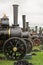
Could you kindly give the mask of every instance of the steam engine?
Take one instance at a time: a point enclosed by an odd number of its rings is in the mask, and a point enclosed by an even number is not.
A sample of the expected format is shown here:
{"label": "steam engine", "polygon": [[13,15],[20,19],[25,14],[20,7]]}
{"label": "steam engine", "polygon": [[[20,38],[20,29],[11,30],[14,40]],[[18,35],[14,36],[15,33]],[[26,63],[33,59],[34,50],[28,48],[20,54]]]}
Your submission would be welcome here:
{"label": "steam engine", "polygon": [[25,55],[26,53],[30,53],[32,49],[32,42],[29,38],[29,32],[27,31],[25,31],[25,15],[22,16],[23,20],[23,30],[19,27],[18,22],[18,5],[13,5],[13,13],[14,17],[13,15],[14,19],[14,24],[11,25],[13,26],[9,26],[9,18],[4,14],[3,18],[0,19],[0,50],[3,50],[4,53],[8,60],[9,59],[17,59],[15,60],[19,59],[22,59]]}

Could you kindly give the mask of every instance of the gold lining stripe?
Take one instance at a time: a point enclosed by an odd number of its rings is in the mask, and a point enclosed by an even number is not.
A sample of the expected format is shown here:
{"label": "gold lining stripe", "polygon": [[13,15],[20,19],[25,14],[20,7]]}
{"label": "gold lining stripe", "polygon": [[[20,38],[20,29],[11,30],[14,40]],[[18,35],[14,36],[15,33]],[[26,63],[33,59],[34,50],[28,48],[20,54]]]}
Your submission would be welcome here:
{"label": "gold lining stripe", "polygon": [[10,36],[10,29],[9,27],[8,32],[9,38]]}

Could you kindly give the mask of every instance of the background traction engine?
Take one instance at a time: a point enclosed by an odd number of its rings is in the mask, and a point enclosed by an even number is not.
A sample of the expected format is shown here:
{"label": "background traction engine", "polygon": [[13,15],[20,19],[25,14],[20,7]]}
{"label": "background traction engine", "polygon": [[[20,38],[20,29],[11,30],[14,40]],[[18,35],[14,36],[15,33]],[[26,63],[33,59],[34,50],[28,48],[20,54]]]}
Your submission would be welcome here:
{"label": "background traction engine", "polygon": [[32,35],[31,38],[32,38],[33,46],[39,46],[41,43],[41,41],[38,35]]}
{"label": "background traction engine", "polygon": [[32,42],[27,38],[29,38],[29,34],[22,31],[18,24],[18,5],[13,5],[13,9],[14,19],[14,24],[11,26],[9,26],[9,20],[5,14],[3,17],[4,18],[1,18],[0,33],[0,48],[2,51],[2,48],[5,55],[7,58],[8,59],[13,59],[11,60],[17,59],[15,60],[22,59],[24,57],[27,52],[31,52],[32,48]]}

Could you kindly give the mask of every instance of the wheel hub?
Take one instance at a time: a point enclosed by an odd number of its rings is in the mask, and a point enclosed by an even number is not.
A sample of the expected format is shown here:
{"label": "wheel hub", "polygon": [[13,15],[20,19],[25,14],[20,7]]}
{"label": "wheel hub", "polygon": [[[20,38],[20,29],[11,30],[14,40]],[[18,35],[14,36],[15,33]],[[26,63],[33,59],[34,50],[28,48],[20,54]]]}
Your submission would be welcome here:
{"label": "wheel hub", "polygon": [[17,51],[17,47],[13,47],[13,51],[16,52]]}

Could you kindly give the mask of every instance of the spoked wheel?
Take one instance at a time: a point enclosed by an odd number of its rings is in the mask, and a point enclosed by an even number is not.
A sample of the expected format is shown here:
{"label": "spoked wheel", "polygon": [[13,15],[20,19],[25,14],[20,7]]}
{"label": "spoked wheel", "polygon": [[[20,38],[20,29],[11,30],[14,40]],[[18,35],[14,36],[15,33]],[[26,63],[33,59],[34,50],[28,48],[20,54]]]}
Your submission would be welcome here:
{"label": "spoked wheel", "polygon": [[25,42],[26,40],[27,49],[27,53],[30,53],[32,50],[32,41],[29,39],[24,38]]}
{"label": "spoked wheel", "polygon": [[39,38],[35,38],[33,41],[33,45],[35,46],[39,46],[41,44],[41,40]]}
{"label": "spoked wheel", "polygon": [[23,40],[19,38],[13,37],[9,39],[8,39],[5,43],[3,47],[4,54],[6,55],[7,59],[16,60],[22,59],[25,55],[26,53],[26,42]]}

